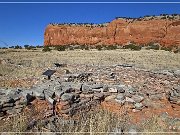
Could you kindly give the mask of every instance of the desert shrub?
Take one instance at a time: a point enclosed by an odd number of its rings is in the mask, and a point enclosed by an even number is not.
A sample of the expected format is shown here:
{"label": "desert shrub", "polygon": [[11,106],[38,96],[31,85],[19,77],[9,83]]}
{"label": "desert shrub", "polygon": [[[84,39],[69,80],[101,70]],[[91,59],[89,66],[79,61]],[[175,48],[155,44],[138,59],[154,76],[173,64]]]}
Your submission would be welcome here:
{"label": "desert shrub", "polygon": [[37,45],[36,48],[43,48],[43,46],[41,46]]}
{"label": "desert shrub", "polygon": [[29,46],[30,45],[24,45],[24,47],[26,50]]}
{"label": "desert shrub", "polygon": [[134,44],[128,44],[130,45],[126,45],[122,48],[127,49],[136,50],[138,50],[136,51],[141,50],[142,47],[140,46],[138,46]]}
{"label": "desert shrub", "polygon": [[[93,133],[100,132],[104,132],[102,133],[109,132],[115,132],[119,129],[120,131],[120,129],[128,127],[128,124],[129,120],[128,116],[121,115],[117,115],[111,112],[106,110],[93,108],[94,109],[88,112],[82,111],[78,112],[78,118],[74,124],[73,123],[69,123],[65,124],[61,122],[56,123],[57,128],[57,132],[67,132],[71,133],[76,132],[85,132],[80,134],[84,135],[89,134],[89,132],[95,132]],[[73,121],[73,118],[68,121]]]}
{"label": "desert shrub", "polygon": [[79,45],[79,49],[83,50],[85,47],[85,45],[81,45],[80,47]]}
{"label": "desert shrub", "polygon": [[11,118],[10,119],[3,122],[4,121],[0,120],[1,125],[0,130],[2,132],[21,132],[26,131],[26,130],[28,126],[27,116],[23,115],[25,114],[22,115],[18,114],[20,115],[16,115]]}
{"label": "desert shrub", "polygon": [[74,45],[74,49],[81,49],[80,45]]}
{"label": "desert shrub", "polygon": [[[139,44],[139,46],[144,47],[146,47],[146,44]],[[141,49],[142,49],[142,48],[141,47]]]}
{"label": "desert shrub", "polygon": [[157,44],[153,44],[155,43],[151,42],[147,44],[147,48],[145,49],[151,50],[149,49],[158,50],[160,49],[160,46]]}
{"label": "desert shrub", "polygon": [[85,50],[89,50],[89,46],[85,46]]}
{"label": "desert shrub", "polygon": [[16,49],[22,49],[22,47],[18,45],[17,45],[13,48]]}
{"label": "desert shrub", "polygon": [[167,19],[167,17],[165,16],[160,19]]}
{"label": "desert shrub", "polygon": [[60,45],[65,47],[65,51],[67,48],[67,50],[72,46],[70,45]]}
{"label": "desert shrub", "polygon": [[143,121],[137,126],[139,126],[141,131],[144,132],[157,132],[155,133],[167,131],[167,128],[168,122],[167,118],[163,118],[162,116],[154,115],[152,115],[152,117],[147,119]]}
{"label": "desert shrub", "polygon": [[82,45],[81,44],[80,49],[85,50],[89,50],[89,46],[87,45]]}
{"label": "desert shrub", "polygon": [[180,51],[180,49],[175,50],[172,52],[176,53],[179,53]]}
{"label": "desert shrub", "polygon": [[69,50],[74,50],[74,48],[75,47],[71,46],[70,45]]}
{"label": "desert shrub", "polygon": [[173,47],[175,48],[170,51],[173,51],[175,53],[179,53],[180,51],[180,47]]}
{"label": "desert shrub", "polygon": [[[117,115],[109,111],[101,109],[94,109],[95,110],[87,112],[83,111],[78,112],[78,118],[79,119],[70,117],[65,119],[62,117],[56,117],[56,119],[51,124],[51,120],[47,118],[46,119],[48,125],[53,125],[56,127],[55,131],[58,132],[66,132],[71,134],[79,132],[83,135],[89,134],[89,132],[114,132],[118,129],[126,128],[129,126],[128,121],[129,123],[128,117],[127,117],[123,115]],[[33,120],[34,116],[38,117],[36,116],[43,115],[33,110],[32,111],[25,113],[19,114],[14,116],[8,120],[4,121],[5,120],[0,120],[0,124],[1,124],[0,128],[0,132],[33,132],[30,134],[36,134],[35,131],[42,132],[47,132],[52,130],[47,128],[44,123],[45,119],[43,119]],[[53,128],[52,128],[53,131],[55,129]],[[20,133],[15,133],[18,134],[22,134]],[[47,130],[43,130],[46,128]]]}
{"label": "desert shrub", "polygon": [[58,46],[55,46],[55,50],[60,51],[65,51],[66,50],[66,46],[62,45]]}
{"label": "desert shrub", "polygon": [[14,48],[14,46],[10,46],[9,48]]}
{"label": "desert shrub", "polygon": [[170,20],[174,19],[174,16],[170,17],[169,15],[168,18]]}
{"label": "desert shrub", "polygon": [[81,45],[80,48],[80,49],[84,50],[85,49],[85,45]]}
{"label": "desert shrub", "polygon": [[30,50],[35,50],[37,48],[34,46],[24,45],[25,49]]}
{"label": "desert shrub", "polygon": [[45,52],[51,51],[52,50],[48,47],[50,46],[43,46],[45,47],[41,50]]}
{"label": "desert shrub", "polygon": [[161,50],[170,51],[172,51],[172,48],[168,47],[161,47]]}
{"label": "desert shrub", "polygon": [[105,49],[110,50],[116,50],[117,48],[117,46],[115,45],[109,45],[105,46]]}
{"label": "desert shrub", "polygon": [[66,50],[74,50],[75,48],[75,46],[73,45],[65,45]]}
{"label": "desert shrub", "polygon": [[96,48],[98,51],[101,51],[103,47],[101,45],[97,45]]}
{"label": "desert shrub", "polygon": [[172,16],[177,16],[179,14],[172,14]]}

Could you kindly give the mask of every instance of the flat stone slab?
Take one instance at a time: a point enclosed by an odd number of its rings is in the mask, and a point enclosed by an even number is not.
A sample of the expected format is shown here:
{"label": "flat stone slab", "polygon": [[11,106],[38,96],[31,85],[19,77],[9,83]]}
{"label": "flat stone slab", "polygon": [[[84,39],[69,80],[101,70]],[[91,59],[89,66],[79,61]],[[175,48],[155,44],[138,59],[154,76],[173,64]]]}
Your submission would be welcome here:
{"label": "flat stone slab", "polygon": [[61,96],[61,100],[66,101],[73,101],[74,99],[74,94],[70,93],[65,93]]}

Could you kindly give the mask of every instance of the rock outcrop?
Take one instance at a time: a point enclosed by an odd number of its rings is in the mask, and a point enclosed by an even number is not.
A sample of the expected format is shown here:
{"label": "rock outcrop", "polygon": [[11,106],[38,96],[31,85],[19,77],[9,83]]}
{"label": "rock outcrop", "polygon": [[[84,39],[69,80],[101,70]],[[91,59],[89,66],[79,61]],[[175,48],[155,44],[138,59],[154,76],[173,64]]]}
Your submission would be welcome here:
{"label": "rock outcrop", "polygon": [[118,18],[109,23],[105,24],[101,24],[97,25],[93,24],[50,24],[46,27],[44,35],[44,45],[99,45],[124,45],[133,42],[137,44],[142,45],[147,44],[151,42],[156,43],[167,46],[177,45],[178,47],[180,44],[180,15],[172,16],[173,15],[169,15],[167,16],[160,16],[139,18],[134,19]]}

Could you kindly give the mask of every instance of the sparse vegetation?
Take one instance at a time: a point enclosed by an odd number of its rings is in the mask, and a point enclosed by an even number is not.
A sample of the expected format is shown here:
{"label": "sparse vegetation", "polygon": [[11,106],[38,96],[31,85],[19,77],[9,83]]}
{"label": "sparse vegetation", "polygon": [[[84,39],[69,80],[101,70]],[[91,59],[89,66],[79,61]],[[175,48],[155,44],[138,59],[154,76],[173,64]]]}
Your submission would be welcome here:
{"label": "sparse vegetation", "polygon": [[[0,54],[0,58],[6,60],[4,61],[8,64],[2,65],[0,67],[0,73],[4,76],[18,77],[21,78],[21,77],[36,76],[40,75],[43,71],[43,68],[47,67],[51,67],[52,65],[55,61],[66,62],[70,63],[91,64],[90,60],[91,62],[92,60],[94,64],[98,64],[98,59],[102,59],[101,62],[102,65],[107,65],[111,64],[112,65],[122,63],[132,63],[139,67],[150,69],[179,69],[180,64],[178,60],[179,60],[179,54],[174,54],[178,52],[178,48],[175,52],[175,53],[171,53],[168,51],[160,51],[146,50],[142,49],[141,51],[135,51],[120,49],[112,51],[107,50],[103,49],[103,51],[98,51],[94,50],[88,51],[79,51],[79,49],[75,49],[74,51],[63,51],[61,52],[57,51],[54,53],[42,53],[42,49],[38,49],[35,51],[30,51],[23,49],[19,49],[17,53],[16,49],[11,50],[5,49],[1,49]],[[7,82],[7,80],[4,80],[0,81],[0,86],[9,86],[10,84],[4,82]],[[18,68],[19,63],[23,63],[21,64],[23,68]],[[52,47],[48,47],[46,48],[50,48]],[[31,60],[31,64],[29,64],[30,62]],[[56,50],[51,50],[54,51]]]}
{"label": "sparse vegetation", "polygon": [[15,47],[13,46],[8,47],[13,49]]}
{"label": "sparse vegetation", "polygon": [[43,48],[43,46],[37,45],[36,48]]}
{"label": "sparse vegetation", "polygon": [[[79,119],[76,120],[76,123],[68,123],[64,122],[62,118],[57,119],[56,124],[56,132],[70,132],[68,133],[77,132],[114,132],[113,130],[116,128],[121,128],[121,125],[124,129],[124,125],[128,123],[129,122],[124,119],[126,117],[119,117],[116,115],[106,110],[100,109],[96,109],[87,113],[83,112],[80,112],[79,115]],[[36,124],[30,126],[30,122],[32,121],[35,116],[40,115],[37,113],[31,113],[35,111],[31,110],[33,111],[28,113],[29,114],[23,113],[18,115],[10,118],[10,119],[5,122],[5,123],[1,120],[0,119],[0,123],[3,123],[0,127],[0,132],[28,132],[32,130],[30,129],[33,129],[39,132],[43,132],[45,127],[44,128],[43,122],[41,119],[37,121],[36,120]],[[74,118],[69,118],[68,121],[73,122],[74,120]]]}
{"label": "sparse vegetation", "polygon": [[73,46],[69,46],[69,50],[74,50],[75,48]]}
{"label": "sparse vegetation", "polygon": [[85,50],[89,50],[89,46],[87,45],[80,45],[80,49]]}
{"label": "sparse vegetation", "polygon": [[63,125],[60,123],[57,124],[57,129],[58,131],[69,132],[84,132],[84,134],[86,134],[85,132],[95,132],[93,133],[102,132],[115,132],[115,129],[118,129],[125,128],[126,125],[128,125],[128,120],[126,116],[121,115],[121,116],[113,113],[109,111],[105,110],[101,108],[93,108],[95,109],[89,112],[80,112],[78,116],[79,116],[79,119],[75,122],[78,124],[71,125],[67,124]]}
{"label": "sparse vegetation", "polygon": [[145,49],[151,50],[149,49],[158,50],[160,49],[160,46],[159,45],[152,42],[151,42],[147,44],[147,48]]}
{"label": "sparse vegetation", "polygon": [[149,15],[141,16],[136,18],[134,17],[135,18],[129,17],[122,17],[124,16],[120,17],[115,17],[115,19],[121,19],[119,18],[127,19],[131,19],[140,21],[143,20],[150,20],[158,18],[160,15],[161,17],[161,19],[169,19],[170,20],[176,18],[174,17],[180,15],[178,14],[161,14],[159,15]]}
{"label": "sparse vegetation", "polygon": [[[138,45],[132,42],[132,43],[129,44],[124,46],[122,45],[63,45],[49,46],[47,48],[45,46],[45,50],[44,48],[43,51],[49,51],[53,49],[58,51],[73,50],[79,50],[77,49],[84,50],[97,49],[99,51],[104,50],[108,50],[125,49],[129,49],[134,51],[138,51],[142,49],[143,48],[145,48],[147,50],[161,50],[170,51],[176,53],[180,52],[180,51],[177,46],[173,46],[173,45],[169,47],[161,46],[159,44],[152,42],[151,42],[147,44],[140,44]],[[29,50],[33,49],[36,49],[37,47],[36,48],[33,46],[29,46],[25,48]],[[41,48],[41,47],[42,46],[38,47]],[[47,49],[48,48],[49,47],[49,49]]]}
{"label": "sparse vegetation", "polygon": [[136,45],[132,43],[128,45],[126,45],[122,48],[127,49],[129,49],[137,51],[141,50],[141,46]]}
{"label": "sparse vegetation", "polygon": [[28,49],[29,45],[24,45],[24,48],[27,49]]}
{"label": "sparse vegetation", "polygon": [[66,46],[62,45],[58,46],[55,46],[55,50],[60,51],[65,51],[66,50]]}
{"label": "sparse vegetation", "polygon": [[172,52],[176,53],[180,53],[180,48],[177,48],[177,49]]}
{"label": "sparse vegetation", "polygon": [[108,45],[103,47],[106,49],[109,50],[116,50],[117,48],[117,46],[115,45]]}
{"label": "sparse vegetation", "polygon": [[85,50],[89,50],[90,49],[89,46],[86,45],[85,48]]}
{"label": "sparse vegetation", "polygon": [[101,51],[103,47],[101,45],[97,45],[96,48],[98,51]]}
{"label": "sparse vegetation", "polygon": [[3,47],[0,49],[9,49],[7,47]]}
{"label": "sparse vegetation", "polygon": [[161,47],[161,50],[170,51],[172,51],[172,48],[168,47]]}
{"label": "sparse vegetation", "polygon": [[43,47],[42,51],[47,52],[51,51],[51,50],[49,46],[44,46],[44,49]]}
{"label": "sparse vegetation", "polygon": [[158,44],[151,42],[147,44],[145,48],[148,50],[152,49],[153,50],[162,50],[176,53],[180,52],[180,49],[177,47],[179,46],[173,45],[166,47],[168,46],[162,46]]}
{"label": "sparse vegetation", "polygon": [[[85,135],[91,133],[95,134],[102,133],[106,134],[105,133],[109,134],[110,133],[119,134],[122,132],[129,132],[130,129],[135,129],[136,132],[154,132],[155,134],[159,132],[172,132],[169,128],[169,122],[167,118],[165,120],[162,116],[156,115],[154,115],[150,118],[146,118],[143,122],[134,124],[131,123],[132,118],[128,115],[123,114],[119,114],[111,112],[102,108],[94,108],[94,109],[88,112],[82,112],[84,111],[79,112],[78,117],[78,119],[76,118],[71,117],[64,119],[61,117],[57,118],[53,122],[49,122],[49,125],[57,127],[52,129],[53,132],[65,132],[69,134],[73,133],[78,132],[83,135]],[[32,112],[19,114],[10,118],[11,119],[5,120],[7,121],[0,120],[0,132],[31,132],[33,135],[33,132],[50,132],[51,130],[46,129],[46,125],[43,119],[34,120],[34,122],[32,122],[34,117],[35,119],[39,114],[35,111],[32,110]],[[178,126],[179,122],[177,121],[173,123],[177,126]],[[49,121],[48,117],[47,119],[47,123]]]}
{"label": "sparse vegetation", "polygon": [[13,48],[16,49],[22,49],[22,47],[18,45],[17,45]]}
{"label": "sparse vegetation", "polygon": [[36,50],[36,47],[31,45],[24,45],[24,48],[28,50]]}

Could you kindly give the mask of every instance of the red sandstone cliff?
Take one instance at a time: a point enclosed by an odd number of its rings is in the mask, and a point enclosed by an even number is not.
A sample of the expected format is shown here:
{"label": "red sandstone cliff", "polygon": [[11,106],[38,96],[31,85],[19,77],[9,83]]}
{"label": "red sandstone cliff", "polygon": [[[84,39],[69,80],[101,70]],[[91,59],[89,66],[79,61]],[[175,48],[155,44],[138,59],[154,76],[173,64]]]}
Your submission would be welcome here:
{"label": "red sandstone cliff", "polygon": [[159,18],[151,19],[121,19],[123,18],[116,19],[106,25],[100,25],[96,26],[92,25],[67,25],[69,24],[53,25],[51,24],[46,27],[44,35],[44,45],[69,45],[73,44],[86,45],[99,45],[97,44],[104,45],[122,45],[126,44],[130,42],[134,42],[138,44],[146,44],[152,42],[159,43],[162,45],[167,45],[165,46],[174,45],[179,45],[180,47],[180,16],[178,15],[179,16],[174,19],[163,19]]}

